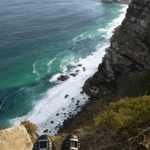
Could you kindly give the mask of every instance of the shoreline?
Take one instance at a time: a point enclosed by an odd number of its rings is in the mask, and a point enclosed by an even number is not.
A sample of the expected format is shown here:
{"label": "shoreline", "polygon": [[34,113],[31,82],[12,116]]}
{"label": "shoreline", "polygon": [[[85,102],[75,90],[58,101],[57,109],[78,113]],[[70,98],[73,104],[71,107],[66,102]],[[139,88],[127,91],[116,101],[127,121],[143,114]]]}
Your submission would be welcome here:
{"label": "shoreline", "polygon": [[[122,23],[118,20],[122,19],[121,17],[125,14],[124,10],[125,9],[126,9],[128,8],[124,8],[123,10],[118,10],[124,12],[124,13],[121,13],[118,18],[113,19],[112,22],[109,23],[109,26],[112,26],[110,27],[109,28],[106,35],[105,36],[108,40],[111,36],[112,33],[113,35],[112,30],[114,29],[115,23],[117,27],[119,22],[119,24]],[[41,129],[39,133],[37,134],[43,134],[42,132],[46,130],[47,128],[50,132],[52,128],[52,132],[53,131],[57,131],[55,130],[58,125],[59,127],[59,125],[58,123],[55,127],[53,123],[51,126],[51,128],[48,128],[48,126],[44,125],[48,123],[44,122],[43,123],[41,126],[40,124],[41,128]],[[52,119],[47,121],[48,122],[55,121],[55,123],[58,119],[59,117],[58,115],[56,119],[55,115],[55,113],[52,117]],[[64,96],[68,94],[70,97],[74,97],[74,95],[70,94],[67,92],[65,92]],[[98,62],[95,68],[97,69],[98,66],[100,61],[100,57],[98,60]],[[84,83],[81,85],[81,88],[79,92],[78,92],[79,94],[81,90],[82,92],[82,87]],[[60,115],[62,113],[63,114],[67,112],[61,111],[63,112],[59,112]],[[49,90],[47,92],[50,96],[50,90]],[[95,72],[94,72],[90,75],[92,76]],[[83,61],[79,62],[79,63],[83,63],[81,62]],[[63,120],[66,120],[64,118],[63,118]],[[81,110],[82,111],[81,109],[79,112],[79,114]],[[20,119],[24,118],[22,117],[23,118],[18,118]],[[104,46],[103,44],[102,48]],[[90,57],[90,56],[91,55],[87,56]],[[56,112],[57,115],[58,112]],[[53,133],[55,134],[57,132]],[[83,66],[84,68],[84,63]],[[80,98],[75,98],[78,99]],[[67,100],[66,98],[65,101]],[[82,103],[82,98],[81,101]],[[75,114],[77,115],[76,112]],[[109,43],[108,45],[110,45]],[[26,117],[25,115],[24,117]],[[65,121],[63,121],[61,121],[63,122]],[[33,123],[35,123],[34,121]],[[97,54],[97,51],[96,52]],[[90,68],[89,69],[90,71]],[[69,100],[69,97],[68,98]],[[81,103],[80,104],[81,106]],[[68,116],[69,118],[69,115]],[[32,120],[32,117],[31,118]]]}

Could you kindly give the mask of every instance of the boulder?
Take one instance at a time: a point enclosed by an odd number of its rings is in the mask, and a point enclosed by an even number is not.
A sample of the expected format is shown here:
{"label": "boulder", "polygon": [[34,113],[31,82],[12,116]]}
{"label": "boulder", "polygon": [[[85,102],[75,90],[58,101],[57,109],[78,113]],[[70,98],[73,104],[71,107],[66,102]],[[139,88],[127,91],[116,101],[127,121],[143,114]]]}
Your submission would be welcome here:
{"label": "boulder", "polygon": [[70,75],[74,77],[78,75],[77,73],[70,73]]}
{"label": "boulder", "polygon": [[65,98],[66,98],[70,95],[65,95],[64,99]]}
{"label": "boulder", "polygon": [[77,66],[82,66],[82,64],[78,64]]}
{"label": "boulder", "polygon": [[55,121],[51,121],[51,124],[55,123],[53,122]]}
{"label": "boulder", "polygon": [[55,115],[58,116],[60,114],[58,113]]}
{"label": "boulder", "polygon": [[26,150],[32,150],[33,146],[33,144],[28,133],[27,132],[26,128],[22,125],[20,126],[16,126],[2,130],[0,130],[0,149],[3,150],[21,150],[19,149]]}
{"label": "boulder", "polygon": [[64,81],[70,78],[68,77],[70,76],[64,75],[59,75],[61,76],[56,79],[63,81]]}
{"label": "boulder", "polygon": [[85,91],[81,91],[80,94],[83,94],[84,92]]}
{"label": "boulder", "polygon": [[42,132],[48,132],[48,129],[47,129]]}

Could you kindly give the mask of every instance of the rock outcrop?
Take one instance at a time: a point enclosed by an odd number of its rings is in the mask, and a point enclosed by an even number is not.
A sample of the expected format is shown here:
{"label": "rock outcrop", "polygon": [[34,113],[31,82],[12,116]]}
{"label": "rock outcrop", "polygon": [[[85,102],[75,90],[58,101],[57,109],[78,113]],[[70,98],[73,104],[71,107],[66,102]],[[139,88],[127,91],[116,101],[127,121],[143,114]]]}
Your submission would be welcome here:
{"label": "rock outcrop", "polygon": [[26,129],[23,125],[19,126],[14,126],[14,127],[3,130],[0,131],[0,150],[32,150],[33,146],[33,145],[29,136]]}
{"label": "rock outcrop", "polygon": [[130,0],[102,0],[102,2],[109,3],[114,3],[112,2],[124,4],[128,4],[132,1]]}
{"label": "rock outcrop", "polygon": [[125,76],[129,76],[130,73],[135,72],[139,72],[150,71],[150,0],[132,0],[127,10],[126,16],[121,25],[115,30],[113,35],[111,39],[111,46],[105,50],[107,51],[107,52],[103,58],[102,62],[98,67],[98,71],[90,78],[86,81],[83,87],[82,87],[84,92],[85,91],[88,96],[100,98],[103,90],[104,93],[104,87],[108,87],[106,89],[110,90],[110,91],[114,90],[118,90],[117,89],[119,83],[117,82],[120,77]]}

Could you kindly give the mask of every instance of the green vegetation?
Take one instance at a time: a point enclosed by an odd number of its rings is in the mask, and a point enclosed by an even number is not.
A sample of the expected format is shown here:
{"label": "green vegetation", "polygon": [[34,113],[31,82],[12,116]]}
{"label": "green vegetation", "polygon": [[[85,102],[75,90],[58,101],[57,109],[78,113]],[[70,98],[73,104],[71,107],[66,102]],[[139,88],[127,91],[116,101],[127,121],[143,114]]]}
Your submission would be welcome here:
{"label": "green vegetation", "polygon": [[106,111],[101,115],[98,115],[94,120],[94,122],[96,126],[101,124],[111,128],[119,128],[125,126],[128,122],[128,124],[132,122],[132,121],[136,119],[136,122],[134,122],[134,126],[137,126],[145,124],[150,118],[150,96],[142,96],[144,97],[133,98],[123,99],[119,101],[116,103],[111,103],[106,107]]}
{"label": "green vegetation", "polygon": [[128,149],[129,147],[130,149],[132,144],[133,146],[133,142],[136,142],[135,146],[142,146],[146,147],[150,146],[150,127],[146,126],[149,125],[150,121],[150,96],[146,96],[131,98],[121,99],[120,101],[113,103],[111,103],[107,106],[105,106],[105,110],[103,114],[99,115],[95,118],[94,119],[94,128],[103,128],[107,131],[111,133],[114,137],[121,139],[125,142],[126,140],[129,145]]}
{"label": "green vegetation", "polygon": [[37,138],[34,137],[36,133],[38,128],[37,127],[35,124],[33,124],[30,122],[26,120],[24,121],[23,122],[22,120],[21,125],[25,125],[23,126],[25,127],[27,131],[30,136],[32,143],[35,143],[37,139]]}

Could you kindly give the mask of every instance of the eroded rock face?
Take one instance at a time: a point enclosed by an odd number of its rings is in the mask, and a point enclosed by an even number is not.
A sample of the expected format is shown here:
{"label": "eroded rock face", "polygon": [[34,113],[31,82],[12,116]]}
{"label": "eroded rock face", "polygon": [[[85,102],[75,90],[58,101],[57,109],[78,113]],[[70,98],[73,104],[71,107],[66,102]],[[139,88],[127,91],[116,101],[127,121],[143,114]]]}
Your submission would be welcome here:
{"label": "eroded rock face", "polygon": [[27,132],[25,127],[22,125],[20,126],[14,126],[14,127],[3,130],[0,131],[0,149],[3,150],[22,150],[20,149],[25,150],[32,150],[33,146],[33,145],[29,136]]}
{"label": "eroded rock face", "polygon": [[102,91],[103,87],[104,86],[111,90],[113,87],[113,89],[117,89],[117,84],[118,86],[117,79],[123,75],[127,75],[132,72],[136,72],[149,71],[150,69],[150,0],[131,0],[133,1],[129,4],[129,8],[127,10],[126,16],[121,25],[115,30],[114,34],[111,39],[111,46],[106,50],[107,52],[103,58],[103,62],[99,65],[98,70],[93,76],[86,81],[83,87],[83,89],[86,93],[88,95],[92,97],[96,97],[100,95],[100,91]]}

